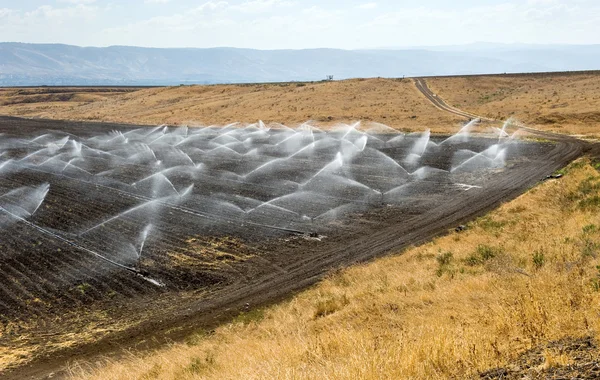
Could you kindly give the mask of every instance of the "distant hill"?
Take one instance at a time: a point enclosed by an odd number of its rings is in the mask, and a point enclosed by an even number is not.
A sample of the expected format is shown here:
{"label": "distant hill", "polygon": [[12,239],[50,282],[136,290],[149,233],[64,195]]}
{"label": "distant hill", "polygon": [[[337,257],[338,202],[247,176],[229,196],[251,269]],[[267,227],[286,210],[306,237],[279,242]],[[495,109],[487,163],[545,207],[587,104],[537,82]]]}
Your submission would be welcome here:
{"label": "distant hill", "polygon": [[181,48],[168,49],[115,46],[103,48],[48,44],[0,43],[0,86],[31,85],[163,85],[198,83],[267,82],[288,81],[309,81],[320,80],[330,73],[337,79],[360,77],[390,77],[463,74],[559,71],[600,69],[600,45],[521,45],[475,44],[462,46],[403,49],[349,50],[329,49],[283,50],[261,50],[230,48],[211,48],[207,49]]}

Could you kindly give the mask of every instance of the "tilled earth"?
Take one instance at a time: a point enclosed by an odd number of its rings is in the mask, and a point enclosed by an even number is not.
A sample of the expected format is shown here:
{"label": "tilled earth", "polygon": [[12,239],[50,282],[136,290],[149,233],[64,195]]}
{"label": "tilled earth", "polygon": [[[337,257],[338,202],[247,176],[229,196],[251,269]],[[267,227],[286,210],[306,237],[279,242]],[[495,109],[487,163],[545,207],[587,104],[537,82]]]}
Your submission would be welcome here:
{"label": "tilled earth", "polygon": [[[479,137],[444,145],[445,137],[432,137],[419,156],[419,167],[435,168],[418,171],[406,158],[424,136],[407,136],[399,144],[385,144],[368,154],[369,144],[384,140],[384,133],[350,136],[347,129],[338,140],[351,140],[349,158],[329,149],[317,150],[309,157],[292,154],[293,160],[282,159],[289,152],[275,151],[255,159],[251,149],[223,139],[221,131],[207,129],[219,143],[238,150],[223,156],[221,147],[202,147],[201,156],[193,156],[192,150],[183,150],[195,170],[202,166],[202,172],[188,177],[189,169],[164,171],[166,177],[145,186],[145,179],[157,173],[141,160],[121,157],[119,163],[106,166],[106,160],[70,167],[71,160],[43,157],[16,170],[0,171],[0,195],[17,191],[22,200],[44,195],[42,202],[21,217],[11,214],[0,220],[0,321],[3,327],[0,344],[10,347],[18,343],[20,333],[53,332],[59,336],[78,325],[64,315],[79,313],[78,323],[86,322],[84,309],[105,313],[107,322],[137,319],[128,329],[104,335],[100,340],[61,349],[40,348],[26,365],[11,369],[6,375],[13,378],[36,377],[58,370],[66,361],[114,351],[116,347],[151,347],[181,337],[200,326],[212,326],[248,308],[274,302],[317,281],[331,269],[377,257],[426,240],[479,215],[516,196],[584,152],[587,146],[576,140],[543,134],[544,142],[513,141],[505,146],[502,167],[449,171],[456,166],[456,151],[482,152],[496,141],[490,138]],[[87,141],[117,130],[130,137],[147,127],[96,123],[0,118],[0,138],[32,140],[41,135],[70,136],[66,141]],[[6,145],[0,159],[21,162],[31,152],[18,145]],[[284,130],[268,137],[280,143],[295,136],[297,132]],[[184,159],[153,149],[154,160],[162,162]],[[388,158],[405,164],[406,170],[385,163]],[[107,181],[91,180],[110,170]],[[353,172],[352,181],[340,175],[343,171]],[[188,141],[187,136],[169,146]],[[43,345],[46,338],[38,338],[36,343]],[[273,168],[269,175],[262,168]],[[273,174],[281,180],[273,183]]]}
{"label": "tilled earth", "polygon": [[[493,369],[480,374],[480,379],[493,380],[505,379],[509,380],[518,379],[596,379],[600,378],[600,351],[593,337],[585,337],[581,338],[567,338],[545,344],[529,350],[520,355],[516,360],[505,367]],[[553,363],[547,359],[548,355],[560,356],[565,363]]]}

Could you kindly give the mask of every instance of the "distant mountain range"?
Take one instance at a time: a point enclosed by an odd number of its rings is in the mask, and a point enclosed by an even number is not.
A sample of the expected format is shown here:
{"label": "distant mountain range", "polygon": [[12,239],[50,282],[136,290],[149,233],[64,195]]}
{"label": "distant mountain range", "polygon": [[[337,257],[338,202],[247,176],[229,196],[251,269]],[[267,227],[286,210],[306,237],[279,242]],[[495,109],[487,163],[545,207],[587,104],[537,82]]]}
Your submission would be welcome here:
{"label": "distant mountain range", "polygon": [[51,44],[0,43],[0,86],[37,85],[156,85],[297,81],[311,81],[324,79],[326,75],[334,75],[335,79],[362,77],[388,77],[530,72],[586,70],[600,69],[600,45],[510,45],[481,43],[459,46],[398,49],[345,50],[333,49],[281,50],[261,50],[230,48],[172,48],[168,49],[115,46],[99,48]]}

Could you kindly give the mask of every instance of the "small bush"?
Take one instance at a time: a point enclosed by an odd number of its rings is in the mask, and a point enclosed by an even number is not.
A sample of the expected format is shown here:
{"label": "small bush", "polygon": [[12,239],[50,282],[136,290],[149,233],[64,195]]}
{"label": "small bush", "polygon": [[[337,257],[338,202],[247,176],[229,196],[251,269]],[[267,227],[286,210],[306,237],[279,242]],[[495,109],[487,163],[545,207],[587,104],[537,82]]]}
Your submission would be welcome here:
{"label": "small bush", "polygon": [[453,256],[453,253],[451,252],[443,252],[445,253],[440,253],[440,254],[436,256],[436,260],[440,266],[445,266],[450,264],[452,260]]}
{"label": "small bush", "polygon": [[314,315],[314,319],[326,316],[334,313],[341,309],[345,306],[349,304],[349,299],[344,295],[340,297],[331,297],[321,300],[317,301],[316,309]]}
{"label": "small bush", "polygon": [[544,265],[546,261],[544,253],[541,251],[534,251],[532,258],[533,263],[535,268],[538,269],[539,269],[544,266]]}
{"label": "small bush", "polygon": [[596,209],[600,207],[600,196],[596,195],[595,196],[588,198],[579,201],[579,207],[584,210],[589,210]]}
{"label": "small bush", "polygon": [[585,226],[584,226],[582,230],[584,234],[588,234],[596,232],[598,230],[596,225],[592,224],[590,224]]}
{"label": "small bush", "polygon": [[186,371],[193,374],[197,374],[207,369],[214,364],[215,360],[213,354],[207,353],[205,358],[203,359],[199,357],[194,357],[186,368]]}
{"label": "small bush", "polygon": [[185,343],[189,346],[194,346],[198,345],[213,333],[213,331],[209,331],[202,329],[192,334],[187,337],[186,336]]}
{"label": "small bush", "polygon": [[488,232],[491,232],[501,230],[507,223],[508,222],[502,221],[497,221],[488,216],[478,219],[478,223],[481,228]]}
{"label": "small bush", "polygon": [[78,285],[77,284],[76,289],[82,294],[86,294],[90,289],[91,291],[92,287],[89,283],[83,283]]}
{"label": "small bush", "polygon": [[479,245],[477,248],[477,252],[484,261],[486,261],[493,258],[497,256],[498,252],[499,254],[501,249],[492,247],[485,245]]}
{"label": "small bush", "polygon": [[445,252],[438,254],[436,257],[436,262],[437,260],[439,266],[436,272],[437,276],[440,277],[445,273],[447,272],[451,274],[451,275],[455,274],[451,267],[451,263],[453,258],[453,253],[451,252]]}
{"label": "small bush", "polygon": [[597,292],[600,292],[600,265],[598,265],[597,267],[596,265],[597,272],[596,277],[591,279],[591,285],[593,290]]}
{"label": "small bush", "polygon": [[238,316],[234,318],[233,322],[236,323],[249,324],[253,322],[258,322],[264,319],[265,314],[263,309],[256,309],[246,312],[241,312]]}
{"label": "small bush", "polygon": [[495,258],[497,256],[502,253],[502,248],[497,247],[493,247],[483,244],[477,246],[476,251],[470,255],[465,259],[465,263],[470,266],[480,265],[491,259]]}
{"label": "small bush", "polygon": [[590,176],[585,180],[580,183],[577,189],[578,192],[584,195],[588,195],[599,190],[600,188],[600,183],[597,182],[599,178],[599,177]]}
{"label": "small bush", "polygon": [[593,241],[588,238],[584,238],[583,237],[582,242],[581,254],[583,258],[587,258],[590,257],[594,258],[597,256],[597,252],[599,248],[599,245]]}

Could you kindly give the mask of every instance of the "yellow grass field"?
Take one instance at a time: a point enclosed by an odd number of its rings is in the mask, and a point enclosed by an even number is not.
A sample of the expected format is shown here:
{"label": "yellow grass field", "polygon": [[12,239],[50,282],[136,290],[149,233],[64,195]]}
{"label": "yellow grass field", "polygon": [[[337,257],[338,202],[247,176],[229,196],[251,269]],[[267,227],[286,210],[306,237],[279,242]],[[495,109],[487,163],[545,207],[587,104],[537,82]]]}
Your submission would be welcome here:
{"label": "yellow grass field", "polygon": [[[566,168],[564,178],[547,181],[488,215],[470,223],[465,231],[453,232],[430,243],[374,262],[335,272],[319,284],[279,305],[241,315],[233,322],[211,331],[200,331],[183,343],[146,354],[132,354],[124,360],[72,365],[72,378],[97,379],[308,379],[455,378],[478,377],[482,371],[502,367],[521,375],[545,378],[550,371],[573,370],[581,359],[556,345],[541,351],[542,362],[534,367],[522,368],[513,363],[527,350],[561,339],[598,338],[600,323],[600,257],[600,175],[588,159],[580,159]],[[594,346],[588,354],[597,364],[600,353]]]}
{"label": "yellow grass field", "polygon": [[221,125],[233,122],[255,123],[259,120],[295,125],[311,120],[321,125],[329,125],[340,122],[373,121],[385,124],[398,129],[455,131],[462,119],[437,109],[420,94],[410,79],[356,79],[333,82],[238,85],[186,86],[142,89],[137,91],[116,95],[112,92],[104,93],[77,93],[78,89],[73,89],[72,98],[64,97],[65,101],[57,101],[56,95],[43,94],[46,89],[35,89],[36,94],[16,96],[15,89],[0,90],[0,114],[58,119],[91,120],[149,124],[184,124]]}
{"label": "yellow grass field", "polygon": [[[222,125],[233,122],[253,123],[259,120],[295,125],[308,121],[324,126],[361,120],[379,122],[400,130],[413,131],[428,129],[440,133],[454,132],[464,119],[437,109],[416,89],[412,80],[371,78],[326,82],[193,86],[150,88],[0,88],[0,115],[7,115],[59,119],[90,120],[148,124]],[[512,117],[530,127],[562,133],[583,135],[596,138],[600,135],[600,72],[448,77],[427,78],[428,86],[451,105],[466,111],[502,121]]]}
{"label": "yellow grass field", "polygon": [[595,72],[587,73],[513,75],[434,78],[427,79],[430,88],[450,104],[460,109],[480,115],[502,120],[513,117],[530,127],[559,133],[583,135],[593,137],[600,137],[600,73]]}

